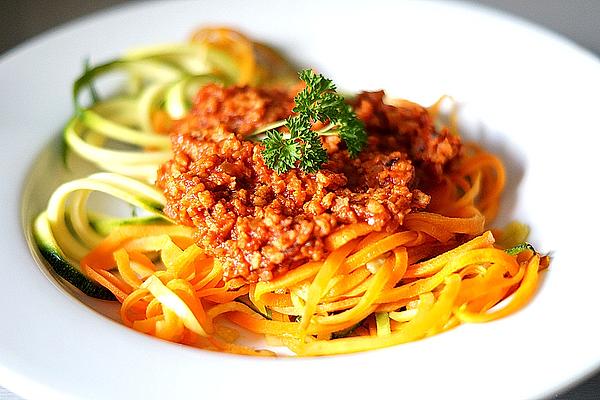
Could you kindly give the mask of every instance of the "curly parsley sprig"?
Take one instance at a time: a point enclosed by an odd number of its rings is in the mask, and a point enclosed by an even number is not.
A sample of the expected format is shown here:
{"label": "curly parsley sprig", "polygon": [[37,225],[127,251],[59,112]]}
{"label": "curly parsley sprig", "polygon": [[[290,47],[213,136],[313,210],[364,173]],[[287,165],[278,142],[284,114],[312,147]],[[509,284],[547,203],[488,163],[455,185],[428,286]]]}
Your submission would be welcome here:
{"label": "curly parsley sprig", "polygon": [[[294,97],[295,106],[293,110],[295,115],[272,125],[278,127],[286,126],[289,132],[282,132],[275,128],[258,130],[248,138],[253,139],[261,138],[264,148],[262,154],[267,166],[273,169],[278,173],[282,173],[294,168],[298,168],[306,172],[317,172],[328,159],[326,151],[321,143],[320,136],[327,135],[339,135],[346,145],[350,156],[355,158],[367,142],[367,137],[363,124],[358,119],[350,106],[344,102],[344,98],[336,92],[336,87],[334,83],[320,74],[315,74],[310,68],[299,72],[299,78],[306,83],[306,87]],[[330,122],[326,127],[318,131],[312,130],[313,124]]]}

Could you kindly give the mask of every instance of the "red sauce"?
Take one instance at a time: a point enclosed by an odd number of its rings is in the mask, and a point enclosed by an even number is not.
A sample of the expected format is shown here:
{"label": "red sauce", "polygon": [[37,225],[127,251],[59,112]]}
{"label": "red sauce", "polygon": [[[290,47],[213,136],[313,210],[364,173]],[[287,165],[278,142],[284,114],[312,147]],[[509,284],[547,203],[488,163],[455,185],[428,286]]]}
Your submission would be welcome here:
{"label": "red sauce", "polygon": [[201,89],[189,115],[174,125],[171,135],[174,158],[160,167],[157,184],[167,198],[166,214],[181,223],[196,227],[196,243],[209,254],[218,258],[223,264],[225,281],[235,279],[243,283],[270,280],[275,276],[310,260],[322,260],[326,255],[325,238],[340,226],[365,221],[376,229],[392,232],[400,229],[404,216],[413,210],[425,209],[430,197],[419,189],[437,178],[446,166],[460,152],[460,140],[445,130],[436,131],[427,110],[416,104],[403,101],[394,106],[383,104],[383,92],[361,93],[352,103],[357,115],[364,123],[368,133],[368,144],[356,159],[351,159],[344,146],[336,136],[323,139],[330,159],[319,172],[309,174],[296,169],[280,175],[265,166],[260,143],[244,140],[244,136],[267,124],[287,117],[292,114],[294,90],[236,87],[225,88],[212,84]]}

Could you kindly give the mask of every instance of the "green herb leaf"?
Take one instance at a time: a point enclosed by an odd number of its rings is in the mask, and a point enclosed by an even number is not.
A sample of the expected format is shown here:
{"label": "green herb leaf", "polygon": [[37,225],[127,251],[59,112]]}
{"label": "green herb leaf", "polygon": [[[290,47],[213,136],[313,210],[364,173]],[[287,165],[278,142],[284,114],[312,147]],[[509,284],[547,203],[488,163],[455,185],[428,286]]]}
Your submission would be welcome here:
{"label": "green herb leaf", "polygon": [[340,136],[346,144],[351,157],[356,157],[365,145],[367,141],[367,135],[366,137],[364,126],[361,121],[357,119],[349,105],[346,111],[349,115],[340,122]]}
{"label": "green herb leaf", "polygon": [[303,156],[300,161],[299,168],[306,172],[313,173],[317,172],[328,159],[327,152],[323,147],[318,134],[314,131],[310,131],[303,137],[302,152]]}
{"label": "green herb leaf", "polygon": [[[336,88],[334,83],[320,74],[315,74],[310,68],[299,72],[299,78],[306,83],[306,87],[294,97],[295,105],[293,111],[297,115],[287,118],[282,126],[286,126],[289,131],[289,136],[275,129],[267,131],[262,141],[265,147],[262,154],[267,166],[273,169],[278,173],[282,173],[296,167],[306,172],[313,173],[319,170],[328,159],[326,151],[323,147],[319,135],[337,133],[345,143],[351,157],[356,157],[366,143],[367,137],[363,124],[358,119],[350,106],[344,102],[344,98],[335,92]],[[329,122],[327,129],[318,132],[311,130],[313,124],[318,122]],[[256,131],[262,133],[264,129]]]}
{"label": "green herb leaf", "polygon": [[284,139],[281,133],[276,130],[271,130],[266,132],[266,137],[262,141],[265,147],[262,153],[266,165],[278,173],[282,173],[294,167],[301,157],[301,146],[299,142]]}

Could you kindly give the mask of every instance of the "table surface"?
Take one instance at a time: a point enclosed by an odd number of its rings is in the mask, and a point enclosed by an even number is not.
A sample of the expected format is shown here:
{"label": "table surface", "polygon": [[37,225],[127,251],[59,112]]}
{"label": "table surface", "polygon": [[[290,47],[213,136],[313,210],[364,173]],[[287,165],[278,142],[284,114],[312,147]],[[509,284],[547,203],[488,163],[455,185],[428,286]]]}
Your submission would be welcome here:
{"label": "table surface", "polygon": [[[472,0],[472,2],[489,6],[529,20],[559,33],[600,56],[600,0],[527,0]],[[124,2],[124,0],[96,0],[92,3],[78,0],[64,0],[52,2],[40,2],[36,0],[21,0],[10,2],[3,2],[0,14],[0,55],[4,52],[32,37],[60,24],[67,22],[81,16]],[[593,376],[566,392],[552,396],[552,400],[591,400],[600,399],[600,371]],[[21,398],[0,386],[0,400],[17,400]]]}

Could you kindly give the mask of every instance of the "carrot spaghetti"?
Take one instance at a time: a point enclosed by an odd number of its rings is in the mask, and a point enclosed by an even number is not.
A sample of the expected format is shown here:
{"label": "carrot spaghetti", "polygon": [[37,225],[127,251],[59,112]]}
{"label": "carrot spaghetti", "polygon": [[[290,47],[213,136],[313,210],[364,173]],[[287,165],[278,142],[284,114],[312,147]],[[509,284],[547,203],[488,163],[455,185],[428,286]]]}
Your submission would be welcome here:
{"label": "carrot spaghetti", "polygon": [[[419,340],[469,322],[484,322],[501,318],[522,308],[534,295],[541,271],[548,267],[549,259],[523,243],[527,228],[517,223],[500,230],[489,227],[498,212],[506,177],[500,158],[473,144],[461,143],[454,116],[447,127],[435,128],[433,123],[440,120],[440,101],[427,109],[405,100],[383,102],[383,93],[365,93],[347,101],[369,134],[362,154],[352,156],[352,142],[343,143],[334,133],[353,123],[344,105],[337,127],[334,115],[312,127],[330,160],[313,171],[288,161],[292,169],[278,174],[263,161],[264,144],[255,138],[294,137],[294,113],[298,114],[298,83],[294,83],[293,68],[274,50],[228,28],[203,28],[193,35],[191,43],[134,50],[121,59],[89,69],[75,82],[76,113],[64,134],[70,150],[105,171],[65,183],[54,192],[45,211],[36,220],[34,229],[41,252],[62,277],[89,295],[119,301],[121,321],[132,329],[167,340],[206,349],[252,355],[274,355],[273,351],[239,344],[240,328],[263,336],[269,347],[285,346],[297,355],[308,356],[357,352]],[[84,88],[93,88],[94,77],[121,69],[131,74],[128,92],[83,106],[79,98]],[[87,201],[93,192],[102,192],[131,204],[144,214],[126,218],[110,217],[92,210]]]}

